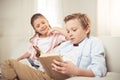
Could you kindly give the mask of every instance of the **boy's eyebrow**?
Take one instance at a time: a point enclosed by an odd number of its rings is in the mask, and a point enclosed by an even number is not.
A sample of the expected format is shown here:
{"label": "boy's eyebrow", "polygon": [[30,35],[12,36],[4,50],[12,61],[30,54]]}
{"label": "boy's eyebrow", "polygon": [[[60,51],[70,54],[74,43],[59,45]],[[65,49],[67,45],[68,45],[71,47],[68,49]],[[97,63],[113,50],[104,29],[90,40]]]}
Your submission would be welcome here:
{"label": "boy's eyebrow", "polygon": [[77,28],[77,26],[73,27],[71,28]]}
{"label": "boy's eyebrow", "polygon": [[75,25],[71,27],[77,27],[81,25],[79,24]]}
{"label": "boy's eyebrow", "polygon": [[78,28],[78,25],[71,27],[71,29]]}

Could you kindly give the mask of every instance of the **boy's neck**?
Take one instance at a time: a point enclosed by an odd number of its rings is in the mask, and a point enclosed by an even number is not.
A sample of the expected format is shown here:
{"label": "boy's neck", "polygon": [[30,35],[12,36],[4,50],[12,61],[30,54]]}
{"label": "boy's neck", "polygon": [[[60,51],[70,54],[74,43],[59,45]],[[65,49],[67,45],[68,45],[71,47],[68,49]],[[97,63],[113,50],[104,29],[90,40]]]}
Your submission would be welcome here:
{"label": "boy's neck", "polygon": [[73,44],[73,46],[78,46],[80,44]]}

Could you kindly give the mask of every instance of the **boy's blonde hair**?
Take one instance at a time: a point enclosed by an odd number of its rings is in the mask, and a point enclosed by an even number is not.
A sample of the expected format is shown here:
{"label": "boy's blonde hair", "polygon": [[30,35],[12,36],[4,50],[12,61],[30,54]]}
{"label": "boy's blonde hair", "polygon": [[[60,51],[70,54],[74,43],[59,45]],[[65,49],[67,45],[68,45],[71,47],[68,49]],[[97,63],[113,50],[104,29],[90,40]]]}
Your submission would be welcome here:
{"label": "boy's blonde hair", "polygon": [[[65,23],[69,21],[69,20],[78,19],[80,21],[80,25],[81,24],[83,29],[86,29],[91,26],[91,23],[89,17],[85,14],[79,13],[76,13],[69,15],[64,18],[64,21]],[[90,30],[87,35],[89,38],[90,32]]]}

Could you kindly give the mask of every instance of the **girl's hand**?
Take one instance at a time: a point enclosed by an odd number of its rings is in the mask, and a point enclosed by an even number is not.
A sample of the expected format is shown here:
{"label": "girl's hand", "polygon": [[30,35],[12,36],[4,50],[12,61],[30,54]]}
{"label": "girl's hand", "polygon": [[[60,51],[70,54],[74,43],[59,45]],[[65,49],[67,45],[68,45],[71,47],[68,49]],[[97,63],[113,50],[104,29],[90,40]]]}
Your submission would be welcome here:
{"label": "girl's hand", "polygon": [[55,33],[59,33],[65,36],[65,38],[69,40],[70,39],[68,34],[65,28],[55,27],[52,28],[48,31],[48,35],[51,35]]}
{"label": "girl's hand", "polygon": [[19,57],[18,59],[17,57],[16,61],[20,61]]}
{"label": "girl's hand", "polygon": [[71,62],[66,61],[62,62],[60,62],[56,60],[52,61],[54,62],[52,65],[52,69],[63,74],[70,75],[68,76],[73,75],[77,75],[77,72],[79,68],[76,66]]}
{"label": "girl's hand", "polygon": [[59,27],[54,27],[52,28],[48,31],[48,35],[55,34],[53,33],[58,33],[62,34],[62,31],[63,29]]}

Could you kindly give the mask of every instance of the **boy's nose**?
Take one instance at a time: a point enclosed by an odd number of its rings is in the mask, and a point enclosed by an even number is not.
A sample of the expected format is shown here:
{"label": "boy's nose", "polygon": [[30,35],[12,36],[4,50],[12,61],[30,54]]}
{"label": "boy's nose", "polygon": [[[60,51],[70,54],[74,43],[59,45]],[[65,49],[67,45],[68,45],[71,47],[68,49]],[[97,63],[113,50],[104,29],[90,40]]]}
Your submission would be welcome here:
{"label": "boy's nose", "polygon": [[69,33],[69,36],[72,37],[72,35],[73,34]]}

